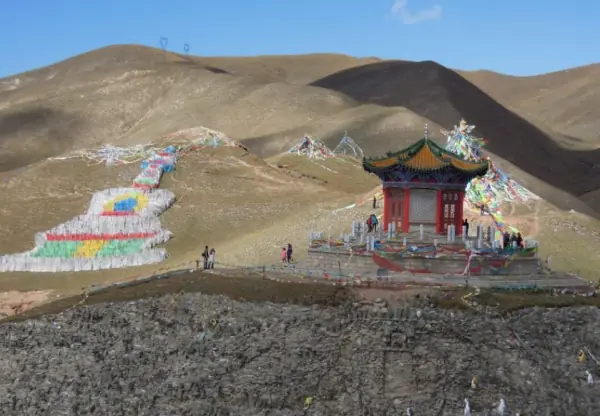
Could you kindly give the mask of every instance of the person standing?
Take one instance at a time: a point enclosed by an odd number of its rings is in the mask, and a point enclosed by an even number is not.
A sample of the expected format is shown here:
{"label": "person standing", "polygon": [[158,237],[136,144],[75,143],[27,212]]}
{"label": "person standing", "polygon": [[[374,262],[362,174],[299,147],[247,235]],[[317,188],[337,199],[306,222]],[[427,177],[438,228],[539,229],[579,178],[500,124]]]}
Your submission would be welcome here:
{"label": "person standing", "polygon": [[287,251],[286,247],[283,247],[282,249],[282,253],[281,260],[282,258],[282,263],[287,263]]}
{"label": "person standing", "polygon": [[371,224],[372,230],[373,232],[377,232],[378,220],[376,215],[374,214],[372,214],[371,217]]}
{"label": "person standing", "polygon": [[373,196],[373,209],[376,209],[377,202],[376,200],[376,196]]}
{"label": "person standing", "polygon": [[366,222],[368,231],[367,231],[368,233],[372,232],[373,225],[372,222],[372,216],[369,216]]}
{"label": "person standing", "polygon": [[216,257],[216,252],[214,248],[212,248],[209,253],[208,260],[208,269],[214,269],[214,265]]}
{"label": "person standing", "polygon": [[523,238],[520,232],[518,232],[516,236],[516,238],[517,246],[522,249],[524,248],[524,243]]}
{"label": "person standing", "polygon": [[209,250],[208,246],[205,246],[205,249],[202,254],[204,266],[204,270],[208,269]]}
{"label": "person standing", "polygon": [[503,235],[503,246],[506,251],[509,247],[511,237],[508,231],[506,230]]}
{"label": "person standing", "polygon": [[516,248],[517,242],[517,237],[516,233],[513,232],[510,237],[510,247],[512,248]]}
{"label": "person standing", "polygon": [[465,236],[467,238],[468,238],[469,232],[469,223],[467,219],[465,218],[462,224],[464,228]]}
{"label": "person standing", "polygon": [[289,243],[288,242],[286,254],[287,254],[287,259],[286,259],[288,263],[291,263],[292,261],[293,249],[291,244]]}

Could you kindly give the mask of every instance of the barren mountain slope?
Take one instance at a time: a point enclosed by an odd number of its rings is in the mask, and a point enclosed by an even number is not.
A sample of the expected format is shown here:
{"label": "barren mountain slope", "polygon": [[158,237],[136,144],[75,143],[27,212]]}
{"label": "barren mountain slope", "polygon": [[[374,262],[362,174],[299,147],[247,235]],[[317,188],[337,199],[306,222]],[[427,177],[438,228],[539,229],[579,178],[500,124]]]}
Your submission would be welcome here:
{"label": "barren mountain slope", "polygon": [[[229,70],[243,74],[237,76],[203,63],[202,59],[193,59],[160,52],[146,47],[124,46],[105,48],[81,55],[48,67],[2,80],[3,90],[0,94],[0,171],[10,170],[82,147],[98,146],[103,143],[130,144],[150,141],[179,129],[201,125],[224,132],[238,140],[253,138],[252,145],[256,152],[264,154],[260,137],[277,135],[279,139],[276,152],[289,148],[306,132],[334,141],[339,139],[345,129],[361,137],[365,133],[386,136],[388,141],[400,125],[414,125],[421,132],[423,120],[401,109],[394,111],[382,108],[371,108],[363,114],[355,110],[356,102],[343,95],[318,88],[273,81],[269,73],[288,70],[283,78],[296,82],[306,68],[304,82],[331,70],[348,67],[354,62],[351,58],[326,56],[322,68],[315,64],[320,56],[298,57],[296,66],[292,57],[285,57],[280,61],[273,57],[267,57],[264,66],[267,76],[260,77],[253,62],[259,62],[260,58],[248,58],[247,72],[242,71],[245,67],[234,59],[208,59],[209,64],[224,63]],[[393,123],[395,113],[400,114],[399,122]],[[351,131],[348,126],[355,126],[357,131]]]}
{"label": "barren mountain slope", "polygon": [[206,66],[220,68],[234,75],[245,75],[268,81],[283,81],[294,84],[304,85],[341,70],[380,61],[376,58],[357,58],[346,55],[336,54],[309,54],[307,55],[288,55],[245,57],[241,58],[231,57],[194,57],[192,61]]}
{"label": "barren mountain slope", "polygon": [[[478,125],[480,132],[490,139],[490,150],[543,180],[575,194],[592,192],[599,187],[597,175],[591,175],[595,153],[566,153],[554,144],[549,136],[507,110],[455,73],[433,63],[384,62],[358,67],[360,60],[344,56],[324,55],[242,58],[201,58],[180,56],[141,46],[114,46],[93,51],[47,67],[2,80],[3,90],[0,94],[0,172],[11,170],[82,147],[95,147],[105,143],[124,145],[152,141],[177,130],[201,125],[225,132],[236,140],[245,142],[253,152],[262,157],[273,156],[296,144],[304,133],[314,134],[333,147],[345,131],[355,138],[369,156],[403,147],[422,136],[423,126],[428,121],[433,137],[439,137],[439,127],[449,128],[462,117]],[[307,86],[299,84],[340,69],[344,71]],[[563,201],[553,200],[550,191],[545,197],[562,206]],[[360,74],[347,79],[344,74]]]}
{"label": "barren mountain slope", "polygon": [[389,106],[401,106],[444,126],[450,126],[462,117],[477,126],[477,132],[487,139],[489,150],[535,176],[564,190],[580,195],[600,187],[600,178],[591,174],[593,165],[600,162],[600,152],[573,152],[559,147],[554,140],[538,128],[504,107],[455,72],[430,61],[414,63],[387,61],[344,70],[312,84],[343,93],[361,102]]}
{"label": "barren mountain slope", "polygon": [[538,121],[573,138],[582,140],[576,144],[581,147],[596,148],[600,145],[600,64],[595,64],[536,76],[524,77],[509,76],[489,71],[457,71],[465,78],[477,86],[502,104],[516,111],[528,119]]}

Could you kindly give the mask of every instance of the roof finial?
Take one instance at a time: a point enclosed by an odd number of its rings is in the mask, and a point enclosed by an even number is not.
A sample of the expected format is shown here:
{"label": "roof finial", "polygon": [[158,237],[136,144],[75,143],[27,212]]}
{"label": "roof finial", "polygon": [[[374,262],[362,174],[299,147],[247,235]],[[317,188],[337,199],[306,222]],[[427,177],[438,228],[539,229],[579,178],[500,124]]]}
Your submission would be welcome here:
{"label": "roof finial", "polygon": [[428,125],[426,122],[425,126],[425,130],[424,135],[425,140],[428,140]]}

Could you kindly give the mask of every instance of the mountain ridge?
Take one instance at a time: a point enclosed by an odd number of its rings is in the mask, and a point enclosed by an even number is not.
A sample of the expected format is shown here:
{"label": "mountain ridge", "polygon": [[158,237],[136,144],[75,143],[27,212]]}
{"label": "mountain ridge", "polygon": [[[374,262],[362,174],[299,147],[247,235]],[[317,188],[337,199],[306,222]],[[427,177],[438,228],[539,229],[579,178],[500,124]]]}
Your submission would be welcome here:
{"label": "mountain ridge", "polygon": [[[173,131],[202,125],[225,133],[237,140],[244,142],[257,154],[267,158],[292,147],[304,133],[316,135],[332,146],[346,130],[354,137],[369,156],[400,148],[421,137],[424,123],[429,123],[433,137],[442,128],[450,128],[463,117],[477,126],[479,133],[490,140],[490,151],[547,183],[577,196],[593,193],[600,186],[591,169],[600,162],[600,153],[592,151],[567,151],[556,143],[564,144],[566,137],[549,125],[531,120],[487,91],[498,89],[479,72],[479,84],[469,81],[470,71],[453,71],[432,61],[415,62],[372,58],[356,58],[345,55],[319,54],[253,57],[204,57],[188,56],[137,45],[122,46],[116,45],[91,51],[43,68],[0,80],[0,138],[0,170],[8,171],[74,150],[103,144],[130,145],[155,140]],[[356,78],[336,84],[331,81],[349,74]],[[534,146],[536,154],[522,152],[526,146]],[[573,71],[578,76],[596,67]],[[578,108],[574,103],[567,112],[576,112]]]}

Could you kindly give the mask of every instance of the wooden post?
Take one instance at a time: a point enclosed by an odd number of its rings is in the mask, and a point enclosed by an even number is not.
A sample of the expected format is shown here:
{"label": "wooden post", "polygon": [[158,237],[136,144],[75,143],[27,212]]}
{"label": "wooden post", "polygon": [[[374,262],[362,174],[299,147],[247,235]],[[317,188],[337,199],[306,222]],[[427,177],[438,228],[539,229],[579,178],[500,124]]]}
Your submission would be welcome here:
{"label": "wooden post", "polygon": [[464,211],[464,200],[465,192],[463,191],[459,191],[458,194],[457,215],[456,223],[458,231],[462,234],[463,230],[462,226]]}
{"label": "wooden post", "polygon": [[404,214],[402,228],[402,232],[406,234],[409,230],[410,204],[410,188],[406,188],[404,191]]}
{"label": "wooden post", "polygon": [[383,188],[383,227],[385,227],[385,231],[387,231],[389,226],[389,195],[389,188]]}
{"label": "wooden post", "polygon": [[436,218],[436,234],[441,234],[443,231],[443,192],[440,188],[437,191],[437,195]]}

